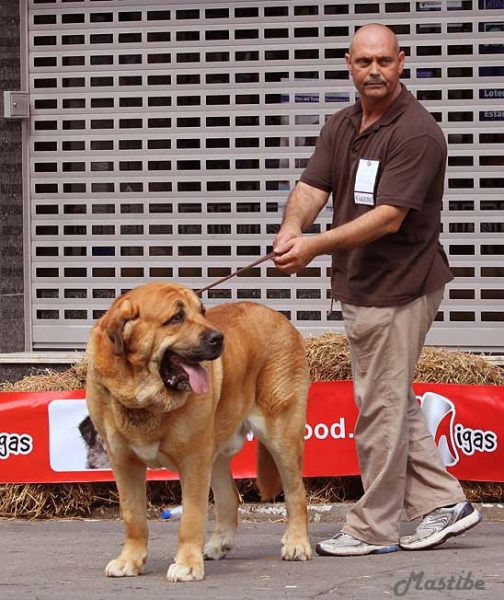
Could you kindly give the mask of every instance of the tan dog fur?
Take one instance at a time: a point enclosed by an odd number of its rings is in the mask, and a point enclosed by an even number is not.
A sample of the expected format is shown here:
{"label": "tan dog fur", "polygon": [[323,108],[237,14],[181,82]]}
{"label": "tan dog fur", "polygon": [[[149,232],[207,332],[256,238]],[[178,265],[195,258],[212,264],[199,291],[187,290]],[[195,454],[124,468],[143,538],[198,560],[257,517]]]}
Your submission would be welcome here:
{"label": "tan dog fur", "polygon": [[[179,543],[175,561],[168,569],[167,578],[171,581],[201,580],[204,576],[203,558],[220,559],[233,547],[238,520],[238,495],[230,470],[230,458],[239,451],[249,430],[258,438],[258,483],[264,499],[275,497],[283,487],[289,522],[282,540],[282,558],[286,560],[308,560],[312,554],[308,539],[306,498],[301,474],[309,374],[302,337],[283,315],[262,305],[248,302],[230,303],[205,311],[199,297],[189,289],[175,284],[151,283],[139,287],[118,298],[92,329],[88,345],[87,403],[92,421],[105,442],[117,484],[126,533],[125,545],[119,556],[107,564],[107,576],[133,576],[141,573],[147,557],[146,468],[165,467],[179,472],[182,491],[183,513],[179,530]],[[208,375],[208,392],[200,393],[166,387],[159,372],[166,350],[186,358],[211,357],[201,362]],[[204,548],[208,495],[210,484],[214,495],[217,516],[214,532]],[[224,351],[220,347],[220,331],[224,336]]]}

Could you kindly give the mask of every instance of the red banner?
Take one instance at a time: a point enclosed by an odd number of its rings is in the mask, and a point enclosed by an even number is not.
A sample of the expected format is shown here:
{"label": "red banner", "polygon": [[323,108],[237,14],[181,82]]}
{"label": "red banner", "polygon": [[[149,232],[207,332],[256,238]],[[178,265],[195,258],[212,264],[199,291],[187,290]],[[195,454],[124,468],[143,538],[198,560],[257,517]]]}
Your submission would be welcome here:
{"label": "red banner", "polygon": [[[107,481],[114,480],[100,443],[89,424],[84,390],[59,392],[27,393],[22,392],[0,393],[0,483],[21,483]],[[414,389],[447,468],[460,480],[504,481],[504,450],[501,446],[504,439],[504,388],[500,386],[486,386],[443,384],[415,384]],[[304,476],[311,477],[357,475],[359,471],[353,435],[357,411],[353,401],[352,381],[312,383],[310,388],[305,439]],[[255,478],[255,441],[251,437],[233,461],[233,473],[236,478]],[[148,478],[152,480],[178,479],[177,474],[166,470],[148,470]]]}

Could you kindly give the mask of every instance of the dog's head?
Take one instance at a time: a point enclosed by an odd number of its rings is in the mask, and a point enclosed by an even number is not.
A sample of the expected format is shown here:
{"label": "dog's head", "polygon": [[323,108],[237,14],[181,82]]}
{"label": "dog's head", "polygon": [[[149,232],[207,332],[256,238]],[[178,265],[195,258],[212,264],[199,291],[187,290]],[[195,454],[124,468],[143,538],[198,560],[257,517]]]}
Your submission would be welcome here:
{"label": "dog's head", "polygon": [[95,469],[110,468],[110,465],[103,440],[100,435],[96,430],[89,416],[87,416],[79,423],[78,428],[82,438],[84,440],[87,452],[86,468]]}
{"label": "dog's head", "polygon": [[[98,349],[95,344],[93,351],[94,359],[103,352],[116,359],[111,362],[128,363],[139,378],[145,377],[145,383],[155,387],[155,377],[169,393],[186,392],[204,393],[208,390],[207,372],[202,362],[215,360],[222,354],[224,347],[224,337],[205,317],[205,310],[200,299],[193,291],[180,285],[165,283],[150,283],[136,288],[117,299],[95,327],[102,336]],[[137,384],[142,385],[141,379]]]}

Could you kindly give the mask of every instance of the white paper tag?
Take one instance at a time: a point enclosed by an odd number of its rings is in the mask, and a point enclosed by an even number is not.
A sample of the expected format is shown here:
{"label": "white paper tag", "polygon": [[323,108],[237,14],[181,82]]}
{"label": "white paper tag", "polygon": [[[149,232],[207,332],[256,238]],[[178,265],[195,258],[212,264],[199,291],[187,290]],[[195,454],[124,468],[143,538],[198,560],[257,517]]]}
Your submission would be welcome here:
{"label": "white paper tag", "polygon": [[360,159],[355,182],[355,191],[373,193],[379,164],[379,160]]}
{"label": "white paper tag", "polygon": [[357,204],[372,206],[374,205],[374,198],[372,193],[358,192],[354,192],[354,202]]}
{"label": "white paper tag", "polygon": [[374,205],[374,200],[373,195],[379,163],[379,160],[360,159],[356,177],[354,189],[355,193],[354,197],[356,204]]}

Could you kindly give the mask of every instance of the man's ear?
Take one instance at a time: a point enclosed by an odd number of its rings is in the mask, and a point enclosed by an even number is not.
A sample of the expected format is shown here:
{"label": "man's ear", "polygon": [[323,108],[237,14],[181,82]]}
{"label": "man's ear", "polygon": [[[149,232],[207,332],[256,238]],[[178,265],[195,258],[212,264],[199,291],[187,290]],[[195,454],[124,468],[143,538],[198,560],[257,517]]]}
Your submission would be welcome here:
{"label": "man's ear", "polygon": [[345,60],[348,70],[351,71],[352,62],[351,61],[351,55],[348,53],[346,53],[345,56]]}
{"label": "man's ear", "polygon": [[399,53],[398,57],[399,59],[399,69],[398,67],[399,75],[400,75],[403,73],[405,60],[405,55],[404,51],[401,50]]}
{"label": "man's ear", "polygon": [[139,309],[128,299],[124,299],[116,306],[111,307],[104,324],[108,337],[113,346],[113,353],[116,355],[121,355],[125,353],[124,327],[127,322],[136,319],[139,315]]}

